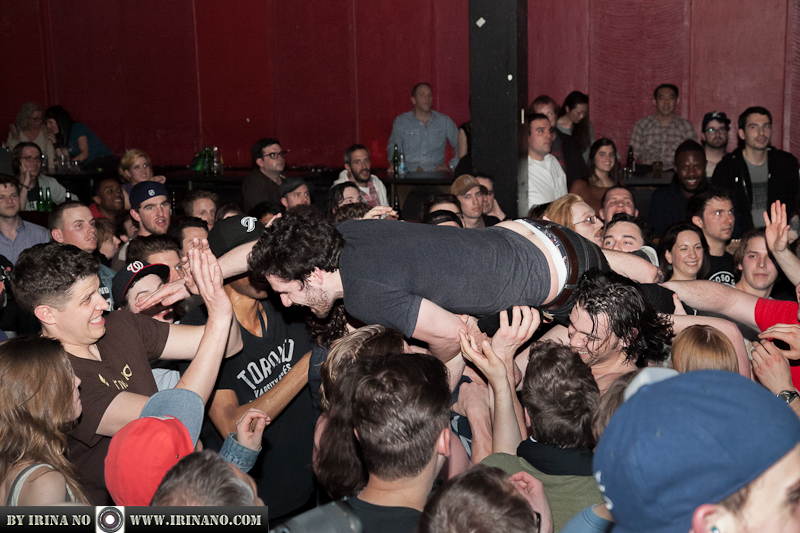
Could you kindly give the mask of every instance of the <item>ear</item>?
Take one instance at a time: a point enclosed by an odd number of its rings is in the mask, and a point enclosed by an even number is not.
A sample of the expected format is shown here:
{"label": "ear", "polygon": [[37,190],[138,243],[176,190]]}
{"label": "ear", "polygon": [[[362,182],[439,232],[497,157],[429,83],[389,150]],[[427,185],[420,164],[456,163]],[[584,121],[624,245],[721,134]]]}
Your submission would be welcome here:
{"label": "ear", "polygon": [[355,428],[354,427],[353,431],[356,438],[356,440],[360,442],[360,440],[357,429]]}
{"label": "ear", "polygon": [[635,340],[638,336],[638,328],[634,328],[636,327],[630,329],[628,337],[622,342],[623,346],[623,347],[627,348],[633,340]]}
{"label": "ear", "polygon": [[676,98],[676,109],[680,104],[680,96],[679,96],[677,97]]}
{"label": "ear", "polygon": [[639,210],[637,209],[635,209],[634,216],[639,216]]}
{"label": "ear", "polygon": [[738,129],[738,135],[741,140],[745,140],[745,133],[743,129]]}
{"label": "ear", "polygon": [[344,165],[345,170],[346,169],[348,176],[352,176],[352,172],[350,164],[346,163]]}
{"label": "ear", "polygon": [[655,97],[653,100],[653,105],[657,107],[657,100]]}
{"label": "ear", "polygon": [[306,281],[312,283],[316,285],[320,285],[324,282],[324,278],[325,272],[319,268],[317,266],[309,276]]}
{"label": "ear", "polygon": [[34,310],[34,314],[39,321],[44,324],[49,325],[55,325],[55,318],[50,307],[43,304],[38,306]]}
{"label": "ear", "polygon": [[438,454],[445,457],[449,457],[450,453],[451,431],[449,427],[442,431],[439,435],[437,439],[436,450]]}
{"label": "ear", "polygon": [[606,222],[604,209],[601,208],[598,212],[597,215],[603,222]]}
{"label": "ear", "polygon": [[130,213],[132,218],[138,222],[141,222],[141,219],[138,213],[135,209],[130,209]]}
{"label": "ear", "polygon": [[281,198],[281,203],[284,207],[288,209],[288,200],[287,202],[286,198]]}
{"label": "ear", "polygon": [[256,158],[256,163],[259,168],[263,168],[264,166],[264,162],[263,158],[258,158],[257,160]]}
{"label": "ear", "polygon": [[743,265],[741,264],[737,264],[739,265],[735,265],[735,268],[740,271],[743,271]]}
{"label": "ear", "polygon": [[93,196],[92,198],[94,202],[94,203],[99,205],[101,202],[101,198],[98,196]]}
{"label": "ear", "polygon": [[665,250],[665,258],[670,265],[672,264],[672,255],[670,251],[669,250]]}
{"label": "ear", "polygon": [[697,216],[693,216],[691,221],[694,224],[698,227],[702,229],[704,229],[704,225],[703,220],[702,218]]}
{"label": "ear", "polygon": [[528,411],[526,407],[522,410],[524,411],[524,415],[526,427],[530,428],[531,426],[531,419]]}
{"label": "ear", "polygon": [[51,235],[54,241],[58,243],[63,243],[64,241],[63,232],[59,229],[54,229],[52,230],[51,231]]}
{"label": "ear", "polygon": [[718,506],[710,504],[703,504],[697,507],[692,515],[692,528],[690,533],[700,533],[711,532],[719,518],[721,518]]}

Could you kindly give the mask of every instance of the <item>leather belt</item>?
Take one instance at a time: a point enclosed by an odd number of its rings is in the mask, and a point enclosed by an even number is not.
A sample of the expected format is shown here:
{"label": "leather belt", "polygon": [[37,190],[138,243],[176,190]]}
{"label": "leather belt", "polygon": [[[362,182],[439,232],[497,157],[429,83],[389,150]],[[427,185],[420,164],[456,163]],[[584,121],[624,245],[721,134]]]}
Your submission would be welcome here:
{"label": "leather belt", "polygon": [[556,237],[560,243],[554,241],[554,244],[561,250],[565,251],[568,261],[566,261],[567,273],[567,279],[564,287],[555,300],[546,306],[545,309],[555,309],[566,304],[576,289],[579,276],[579,263],[577,254],[571,242],[565,233],[557,225],[542,221],[539,228],[543,228],[548,231],[542,231],[549,237],[548,232]]}

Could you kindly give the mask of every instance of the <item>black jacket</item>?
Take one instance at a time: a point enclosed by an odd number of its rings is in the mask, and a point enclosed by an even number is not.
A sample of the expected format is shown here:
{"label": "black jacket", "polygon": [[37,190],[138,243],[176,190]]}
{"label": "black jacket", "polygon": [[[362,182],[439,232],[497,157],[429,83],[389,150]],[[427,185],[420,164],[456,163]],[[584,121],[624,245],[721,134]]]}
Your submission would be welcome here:
{"label": "black jacket", "polygon": [[[730,191],[735,211],[736,218],[733,237],[737,238],[754,227],[752,216],[752,184],[741,147],[732,152],[725,155],[715,169],[712,179],[713,185]],[[790,153],[772,147],[768,148],[768,206],[778,199],[786,205],[789,219],[797,212],[797,196],[800,189],[799,167],[797,158]]]}

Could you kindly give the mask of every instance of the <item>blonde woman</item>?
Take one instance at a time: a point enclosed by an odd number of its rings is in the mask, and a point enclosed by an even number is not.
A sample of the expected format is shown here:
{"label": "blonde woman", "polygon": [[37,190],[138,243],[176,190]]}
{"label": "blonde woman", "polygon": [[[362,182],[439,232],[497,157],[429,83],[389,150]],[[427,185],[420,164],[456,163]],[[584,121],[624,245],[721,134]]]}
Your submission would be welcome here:
{"label": "blonde woman", "polygon": [[118,170],[120,178],[123,184],[125,210],[130,210],[129,194],[132,187],[140,182],[149,181],[156,181],[163,184],[166,180],[165,176],[161,175],[157,176],[153,176],[152,164],[150,158],[145,152],[135,149],[131,149],[126,151],[120,161]]}

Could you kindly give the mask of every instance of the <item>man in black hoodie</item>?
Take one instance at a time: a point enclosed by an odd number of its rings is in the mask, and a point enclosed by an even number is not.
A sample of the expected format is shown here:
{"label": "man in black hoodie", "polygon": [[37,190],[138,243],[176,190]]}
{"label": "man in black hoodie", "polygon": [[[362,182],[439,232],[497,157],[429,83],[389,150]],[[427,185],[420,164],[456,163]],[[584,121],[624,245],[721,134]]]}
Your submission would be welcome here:
{"label": "man in black hoodie", "polygon": [[798,178],[798,159],[791,154],[771,146],[772,126],[772,114],[764,107],[749,107],[741,114],[738,121],[738,134],[743,146],[724,156],[715,169],[712,180],[713,185],[730,190],[734,205],[736,220],[733,237],[737,238],[754,227],[764,227],[763,213],[773,201],[779,200],[786,204],[789,218],[797,213],[797,197],[800,186]]}

